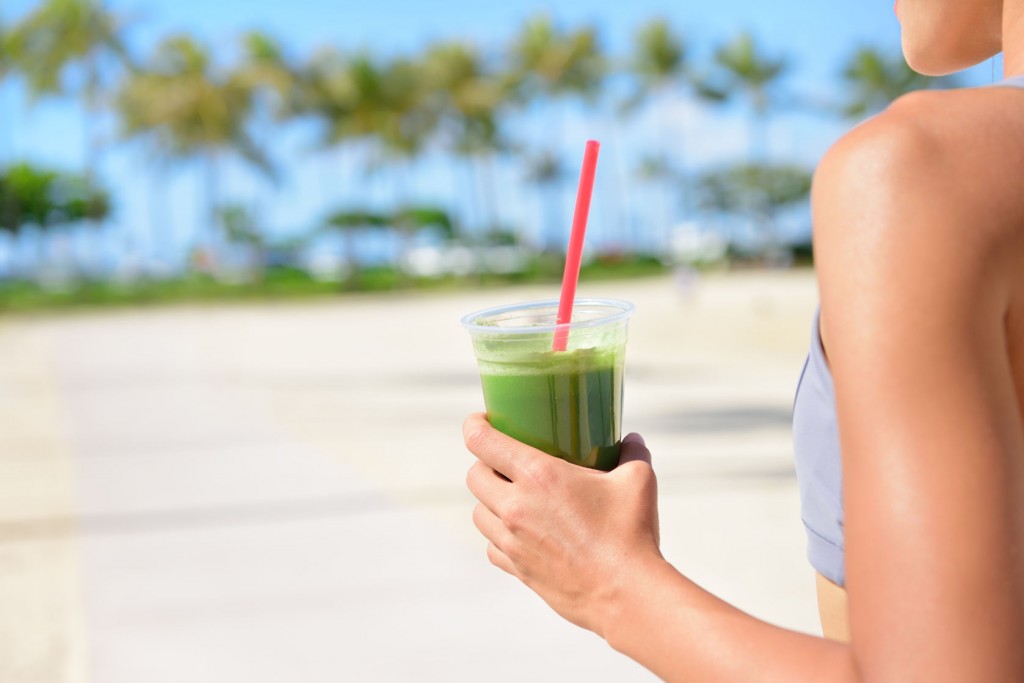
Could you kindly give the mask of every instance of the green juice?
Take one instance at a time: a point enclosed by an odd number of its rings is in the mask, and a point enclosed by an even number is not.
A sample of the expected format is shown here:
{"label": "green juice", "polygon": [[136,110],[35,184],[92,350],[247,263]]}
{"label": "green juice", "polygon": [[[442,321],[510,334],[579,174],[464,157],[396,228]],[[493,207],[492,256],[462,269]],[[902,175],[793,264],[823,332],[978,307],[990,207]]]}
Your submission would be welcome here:
{"label": "green juice", "polygon": [[488,419],[494,427],[518,440],[575,464],[606,471],[613,469],[619,462],[621,413],[623,397],[623,367],[624,343],[609,346],[579,349],[563,352],[533,352],[502,359],[480,362],[482,384]]}

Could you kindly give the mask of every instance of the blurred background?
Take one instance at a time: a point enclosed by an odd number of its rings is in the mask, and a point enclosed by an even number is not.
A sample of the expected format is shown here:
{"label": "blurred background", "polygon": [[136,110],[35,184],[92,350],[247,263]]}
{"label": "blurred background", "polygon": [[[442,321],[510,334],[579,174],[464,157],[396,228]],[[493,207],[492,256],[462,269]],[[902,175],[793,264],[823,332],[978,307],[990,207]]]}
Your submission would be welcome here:
{"label": "blurred background", "polygon": [[817,632],[812,575],[805,561],[789,434],[789,411],[816,301],[808,194],[814,165],[842,132],[913,89],[985,85],[1001,76],[999,58],[953,78],[929,79],[910,72],[899,53],[899,27],[888,3],[590,1],[425,2],[123,0],[4,0],[0,10],[0,681],[388,681],[651,680],[649,674],[553,616],[531,594],[487,565],[462,480],[470,462],[458,436],[462,417],[481,406],[478,377],[458,316],[486,306],[556,295],[584,141],[602,141],[580,293],[631,299],[637,304],[629,348],[625,429],[644,432],[659,471],[665,554],[684,572],[751,613],[790,628]]}
{"label": "blurred background", "polygon": [[[494,8],[456,1],[418,6],[397,0],[356,7],[348,3],[168,2],[6,0],[0,15],[0,305],[7,309],[63,303],[311,293],[450,285],[457,280],[522,280],[557,276],[558,260],[542,258],[562,248],[584,141],[593,136],[604,143],[589,251],[593,266],[627,263],[646,272],[689,262],[755,261],[784,264],[809,258],[810,228],[806,200],[814,162],[842,131],[910,89],[940,85],[909,72],[899,54],[898,24],[887,8],[872,4],[835,8],[791,1],[767,8],[739,0],[695,7],[666,3],[510,2]],[[960,79],[965,86],[992,80],[988,64]]]}

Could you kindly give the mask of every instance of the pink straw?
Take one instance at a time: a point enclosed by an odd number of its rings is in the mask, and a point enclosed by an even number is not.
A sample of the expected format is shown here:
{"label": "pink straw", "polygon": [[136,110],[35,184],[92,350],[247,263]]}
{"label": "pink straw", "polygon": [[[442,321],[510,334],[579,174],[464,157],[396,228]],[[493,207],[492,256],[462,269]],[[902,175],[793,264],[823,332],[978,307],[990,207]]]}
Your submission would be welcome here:
{"label": "pink straw", "polygon": [[566,351],[569,332],[568,324],[572,321],[572,312],[580,269],[585,234],[592,194],[600,145],[596,140],[587,140],[579,183],[573,220],[566,259],[556,323],[552,347],[552,351]]}

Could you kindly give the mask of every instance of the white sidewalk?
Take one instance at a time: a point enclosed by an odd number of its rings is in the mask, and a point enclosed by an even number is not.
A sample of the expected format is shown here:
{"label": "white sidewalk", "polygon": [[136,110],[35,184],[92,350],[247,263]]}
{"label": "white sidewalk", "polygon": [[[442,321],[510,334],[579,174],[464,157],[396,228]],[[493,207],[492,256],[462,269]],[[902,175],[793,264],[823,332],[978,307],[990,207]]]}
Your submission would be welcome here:
{"label": "white sidewalk", "polygon": [[[653,677],[593,636],[563,622],[527,590],[489,565],[470,517],[473,502],[462,482],[471,460],[460,442],[461,419],[483,404],[469,341],[457,322],[460,315],[485,306],[553,295],[547,288],[519,288],[447,295],[353,298],[299,304],[170,309],[0,321],[0,681],[15,683],[251,683],[367,681],[653,681]],[[806,563],[790,449],[789,412],[816,296],[810,273],[713,276],[688,296],[676,291],[671,279],[582,285],[581,295],[616,296],[637,303],[627,360],[625,429],[644,433],[659,472],[664,553],[686,574],[754,615],[794,628],[816,632],[812,574]]]}

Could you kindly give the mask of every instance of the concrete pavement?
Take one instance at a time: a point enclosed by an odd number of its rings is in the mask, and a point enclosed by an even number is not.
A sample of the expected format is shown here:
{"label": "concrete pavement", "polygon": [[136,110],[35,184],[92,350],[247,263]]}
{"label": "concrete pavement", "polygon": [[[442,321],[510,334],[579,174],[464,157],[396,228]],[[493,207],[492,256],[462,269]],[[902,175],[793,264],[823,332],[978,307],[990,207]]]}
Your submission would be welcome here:
{"label": "concrete pavement", "polygon": [[[288,304],[182,308],[0,320],[0,682],[65,683],[352,681],[648,681],[651,674],[554,615],[526,589],[489,565],[470,517],[473,502],[462,482],[471,460],[460,442],[460,421],[483,404],[469,341],[456,322],[463,313],[491,305],[553,296],[548,288],[520,288],[453,294],[352,298]],[[790,628],[817,632],[812,574],[806,562],[790,448],[789,412],[817,294],[809,272],[715,275],[684,291],[674,279],[581,284],[581,295],[622,297],[637,303],[627,357],[625,429],[645,434],[659,475],[664,552],[685,574],[749,612]]]}

